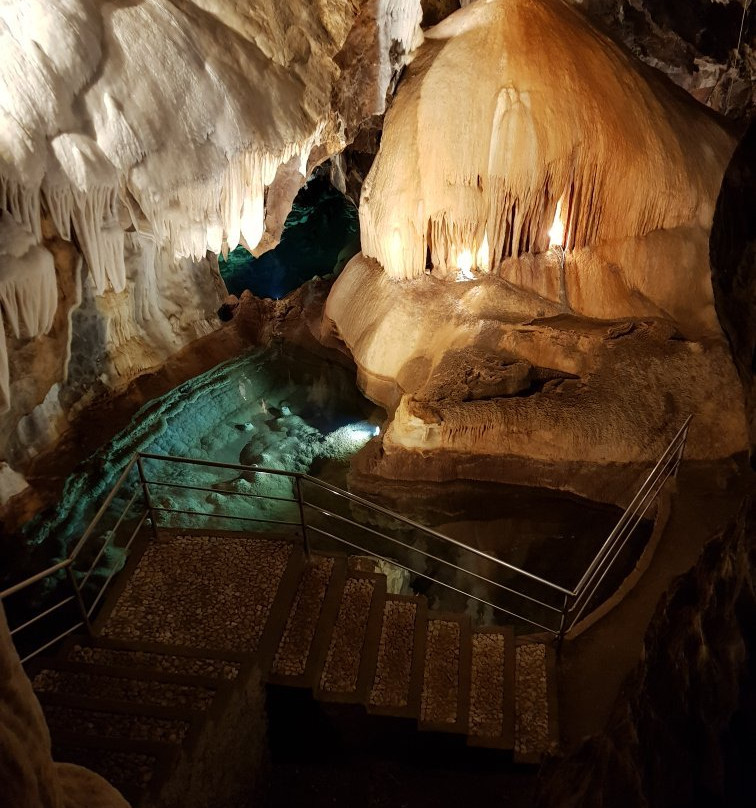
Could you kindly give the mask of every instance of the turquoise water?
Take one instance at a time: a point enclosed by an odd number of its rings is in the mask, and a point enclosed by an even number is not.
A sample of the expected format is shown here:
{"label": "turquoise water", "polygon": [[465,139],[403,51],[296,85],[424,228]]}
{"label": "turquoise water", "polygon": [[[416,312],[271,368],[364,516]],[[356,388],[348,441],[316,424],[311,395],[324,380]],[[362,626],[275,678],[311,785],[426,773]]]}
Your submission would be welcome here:
{"label": "turquoise water", "polygon": [[280,299],[316,275],[323,276],[339,271],[351,257],[359,251],[359,230],[356,208],[322,176],[314,176],[299,193],[286,221],[280,244],[257,259],[241,246],[230,253],[227,261],[219,258],[220,271],[229,293],[239,296],[246,288],[258,297]]}
{"label": "turquoise water", "polygon": [[[353,371],[282,343],[263,349],[258,349],[220,365],[148,403],[135,415],[130,424],[83,464],[67,480],[54,518],[36,520],[24,530],[30,544],[43,545],[52,557],[66,554],[81,534],[135,452],[146,452],[231,463],[251,464],[295,471],[334,474],[336,469],[345,468],[350,457],[372,437],[383,413],[363,398],[356,388]],[[161,467],[158,479],[210,486],[227,484],[246,492],[257,486],[281,488],[280,481],[248,479],[231,470],[210,473],[181,464]],[[187,501],[166,487],[156,494],[157,503],[168,506]],[[221,505],[209,495],[198,492],[192,498],[206,510]],[[125,501],[136,480],[136,471],[113,508],[114,515]],[[148,477],[158,471],[147,466]]]}

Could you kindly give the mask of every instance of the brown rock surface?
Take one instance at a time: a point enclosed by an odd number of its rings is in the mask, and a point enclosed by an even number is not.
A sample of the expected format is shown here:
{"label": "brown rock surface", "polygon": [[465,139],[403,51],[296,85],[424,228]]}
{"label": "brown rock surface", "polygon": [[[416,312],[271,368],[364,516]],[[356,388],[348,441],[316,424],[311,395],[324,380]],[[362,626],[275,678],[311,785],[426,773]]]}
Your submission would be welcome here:
{"label": "brown rock surface", "polygon": [[0,607],[0,780],[3,804],[17,808],[128,808],[128,804],[115,789],[99,776],[83,768],[66,764],[55,764],[52,759],[50,737],[41,708],[34,694],[30,683],[21,666],[9,633],[3,609]]}

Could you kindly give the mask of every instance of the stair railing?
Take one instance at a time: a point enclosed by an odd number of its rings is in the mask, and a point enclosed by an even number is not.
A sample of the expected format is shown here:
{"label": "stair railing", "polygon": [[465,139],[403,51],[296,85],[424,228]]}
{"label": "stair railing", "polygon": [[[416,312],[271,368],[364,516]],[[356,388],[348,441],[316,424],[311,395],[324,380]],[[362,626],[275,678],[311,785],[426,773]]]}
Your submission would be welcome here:
{"label": "stair railing", "polygon": [[[309,555],[313,539],[317,537],[328,546],[350,548],[412,573],[418,581],[433,582],[520,622],[549,633],[560,640],[579,621],[601,591],[601,586],[667,479],[677,473],[683,454],[691,417],[687,418],[574,588],[564,587],[308,474],[277,469],[138,452],[131,459],[75,546],[63,560],[0,593],[0,601],[8,608],[14,597],[25,595],[29,603],[17,610],[23,620],[10,630],[24,662],[81,628],[91,632],[94,615],[138,536],[149,526],[154,540],[164,528],[197,528],[204,519],[213,531],[223,520],[299,529],[305,553]],[[212,484],[206,485],[188,475],[156,478],[156,469],[193,467],[212,477]],[[25,633],[45,620],[52,620],[52,638],[21,641]],[[230,513],[218,509],[223,498],[237,498],[246,505]],[[197,494],[211,500],[215,510],[207,511],[196,508]],[[260,478],[276,480],[273,493],[253,484]],[[108,566],[100,563],[110,553],[122,561]],[[238,475],[230,481],[218,478],[222,469]],[[265,503],[262,510],[250,510],[250,502]],[[185,508],[175,497],[192,496]],[[348,508],[349,516],[338,512],[339,504]],[[43,588],[42,596],[32,594],[38,584]],[[288,482],[288,490],[279,490],[282,479]],[[242,479],[247,485],[232,487]],[[409,542],[395,533],[413,538]]]}

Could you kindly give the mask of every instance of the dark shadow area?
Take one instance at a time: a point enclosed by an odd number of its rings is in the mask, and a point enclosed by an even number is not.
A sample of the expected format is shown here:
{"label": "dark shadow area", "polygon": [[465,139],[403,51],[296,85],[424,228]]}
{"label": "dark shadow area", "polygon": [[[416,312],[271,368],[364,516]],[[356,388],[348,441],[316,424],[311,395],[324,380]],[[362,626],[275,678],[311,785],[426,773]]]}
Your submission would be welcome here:
{"label": "dark shadow area", "polygon": [[712,270],[712,281],[717,315],[731,347],[736,367],[745,391],[747,412],[750,426],[751,464],[755,463],[753,448],[756,443],[756,427],[754,411],[756,403],[756,388],[753,383],[756,369],[756,122],[752,122],[736,150],[725,174],[717,203],[710,240],[710,255]]}
{"label": "dark shadow area", "polygon": [[230,253],[227,260],[219,259],[220,271],[229,293],[238,296],[247,289],[258,297],[280,299],[316,275],[321,276],[340,271],[348,259],[359,251],[359,239],[357,211],[349,201],[330,184],[325,171],[317,171],[299,191],[285,223],[280,244],[257,259],[241,246]]}
{"label": "dark shadow area", "polygon": [[412,720],[370,716],[359,706],[324,704],[314,701],[309,691],[269,686],[267,703],[271,764],[269,788],[263,804],[267,808],[288,808],[305,805],[314,808],[437,808],[469,806],[507,808],[531,808],[536,768],[511,765],[511,753],[466,747],[464,737],[437,733],[420,733]]}

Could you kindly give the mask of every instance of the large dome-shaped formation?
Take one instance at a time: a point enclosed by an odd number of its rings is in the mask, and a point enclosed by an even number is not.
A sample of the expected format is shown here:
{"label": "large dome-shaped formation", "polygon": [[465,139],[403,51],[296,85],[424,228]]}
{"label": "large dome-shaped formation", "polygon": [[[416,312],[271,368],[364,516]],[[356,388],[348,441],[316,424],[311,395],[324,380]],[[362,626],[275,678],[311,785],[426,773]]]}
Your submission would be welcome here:
{"label": "large dome-shaped formation", "polygon": [[393,412],[379,456],[366,461],[371,471],[385,475],[443,479],[465,476],[577,487],[577,470],[598,480],[596,470],[653,459],[688,414],[695,414],[688,452],[699,459],[732,456],[746,447],[742,397],[714,309],[707,245],[718,191],[735,143],[720,119],[591,26],[575,8],[562,0],[477,0],[429,31],[407,72],[387,117],[380,150],[363,190],[360,211],[363,252],[348,265],[328,296],[325,322],[353,353],[365,391]]}
{"label": "large dome-shaped formation", "polygon": [[[520,269],[506,264],[507,259],[544,253],[554,241],[568,250],[566,293],[573,308],[594,317],[627,314],[620,298],[632,294],[647,297],[649,313],[670,312],[678,321],[715,331],[704,234],[710,229],[719,184],[735,143],[712,114],[592,27],[573,7],[559,0],[480,0],[452,15],[428,33],[388,115],[380,154],[364,187],[361,209],[362,252],[378,261],[393,279],[419,278],[431,264],[435,274],[501,267],[504,276],[543,294],[544,280],[526,282]],[[617,279],[599,277],[594,261],[619,266],[625,290],[612,289],[615,311],[592,299],[580,275],[581,263],[598,288]],[[685,254],[662,269],[658,259],[660,251],[668,258],[680,250],[680,230],[691,231]],[[667,242],[640,243],[639,238],[662,231],[675,233]],[[681,283],[693,290],[683,308],[675,298]]]}

